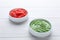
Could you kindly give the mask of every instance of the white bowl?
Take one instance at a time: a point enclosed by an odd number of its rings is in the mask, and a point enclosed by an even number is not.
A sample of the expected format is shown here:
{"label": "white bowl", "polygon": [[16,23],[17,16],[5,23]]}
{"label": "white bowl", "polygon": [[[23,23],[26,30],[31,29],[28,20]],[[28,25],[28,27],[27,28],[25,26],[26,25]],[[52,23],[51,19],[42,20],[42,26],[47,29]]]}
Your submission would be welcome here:
{"label": "white bowl", "polygon": [[[12,9],[9,13],[9,21],[10,19],[12,22],[19,23],[25,21],[28,19],[28,13],[27,10],[26,10],[22,8],[14,8],[16,9]],[[25,16],[19,18],[18,16],[18,18],[14,17],[11,15],[10,14],[15,13],[15,14],[12,14],[15,15],[17,13],[19,12],[20,14],[20,11],[23,15],[23,13],[27,13]]]}
{"label": "white bowl", "polygon": [[40,37],[46,37],[51,34],[52,30],[50,29],[49,31],[45,32],[37,32],[30,27],[30,24],[29,27],[29,31],[33,36]]}

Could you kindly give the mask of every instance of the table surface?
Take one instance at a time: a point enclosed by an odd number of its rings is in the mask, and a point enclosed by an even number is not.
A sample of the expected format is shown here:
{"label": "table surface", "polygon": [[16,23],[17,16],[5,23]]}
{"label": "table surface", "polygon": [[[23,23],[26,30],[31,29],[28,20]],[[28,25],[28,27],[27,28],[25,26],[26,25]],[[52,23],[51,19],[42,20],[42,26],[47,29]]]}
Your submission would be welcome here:
{"label": "table surface", "polygon": [[[7,0],[3,1],[5,0],[0,0],[0,24],[1,22],[0,29],[0,40],[60,40],[60,0]],[[46,19],[50,21],[52,25],[52,34],[49,36],[45,38],[37,38],[33,36],[29,33],[29,24],[31,20],[35,19],[36,18],[41,18]],[[21,8],[25,8],[28,12],[29,17],[28,15],[29,19],[28,20],[20,24],[15,24],[11,22],[10,22],[8,18],[9,18],[8,15],[9,15],[9,11],[14,8],[18,8],[16,7]]]}

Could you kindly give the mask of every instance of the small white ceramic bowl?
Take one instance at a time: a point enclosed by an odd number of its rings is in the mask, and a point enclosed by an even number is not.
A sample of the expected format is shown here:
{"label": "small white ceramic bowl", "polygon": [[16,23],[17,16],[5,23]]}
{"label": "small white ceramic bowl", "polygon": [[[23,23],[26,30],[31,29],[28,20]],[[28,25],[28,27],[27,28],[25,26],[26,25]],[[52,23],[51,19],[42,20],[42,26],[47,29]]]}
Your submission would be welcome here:
{"label": "small white ceramic bowl", "polygon": [[25,10],[27,13],[24,17],[19,18],[11,17],[13,16],[9,15],[9,20],[15,23],[18,23],[26,21],[28,18],[28,12]]}
{"label": "small white ceramic bowl", "polygon": [[[46,37],[51,34],[52,30],[50,29],[49,31],[45,32],[38,32],[32,29],[29,23],[29,31],[33,36],[40,37]],[[50,25],[51,26],[50,22],[47,21],[48,20],[42,19],[43,20],[44,20],[48,22]]]}

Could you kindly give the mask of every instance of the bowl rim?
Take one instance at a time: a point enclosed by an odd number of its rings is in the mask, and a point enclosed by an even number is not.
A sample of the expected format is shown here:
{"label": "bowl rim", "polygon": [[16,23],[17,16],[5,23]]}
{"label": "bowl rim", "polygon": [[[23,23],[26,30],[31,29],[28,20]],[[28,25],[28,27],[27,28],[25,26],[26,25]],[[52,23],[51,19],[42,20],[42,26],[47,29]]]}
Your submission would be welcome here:
{"label": "bowl rim", "polygon": [[[25,16],[21,17],[22,19],[23,18],[28,15],[28,12],[26,9],[22,8],[19,9],[24,9],[27,13]],[[9,16],[13,18],[20,19],[15,17],[12,17],[10,14],[11,11],[10,9]],[[12,10],[17,9],[19,8],[16,8],[12,9]]]}
{"label": "bowl rim", "polygon": [[[38,33],[45,33],[51,31],[52,27],[51,23],[47,20],[46,19],[38,18],[36,19],[34,19],[30,22],[29,27],[30,28],[34,31]],[[50,29],[48,31],[44,32],[38,32],[31,28],[31,24],[34,20],[38,20],[37,19],[45,21],[48,23],[49,23],[50,27]]]}

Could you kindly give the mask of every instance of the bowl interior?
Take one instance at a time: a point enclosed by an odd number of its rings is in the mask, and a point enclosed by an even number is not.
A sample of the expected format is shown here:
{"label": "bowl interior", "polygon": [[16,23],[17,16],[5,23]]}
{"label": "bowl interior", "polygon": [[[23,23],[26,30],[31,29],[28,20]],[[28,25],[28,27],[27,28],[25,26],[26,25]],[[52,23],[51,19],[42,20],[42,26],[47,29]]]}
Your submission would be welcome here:
{"label": "bowl interior", "polygon": [[30,22],[30,29],[31,27],[34,31],[39,32],[46,32],[50,31],[51,27],[51,23],[48,21],[44,19],[34,19],[34,20]]}

